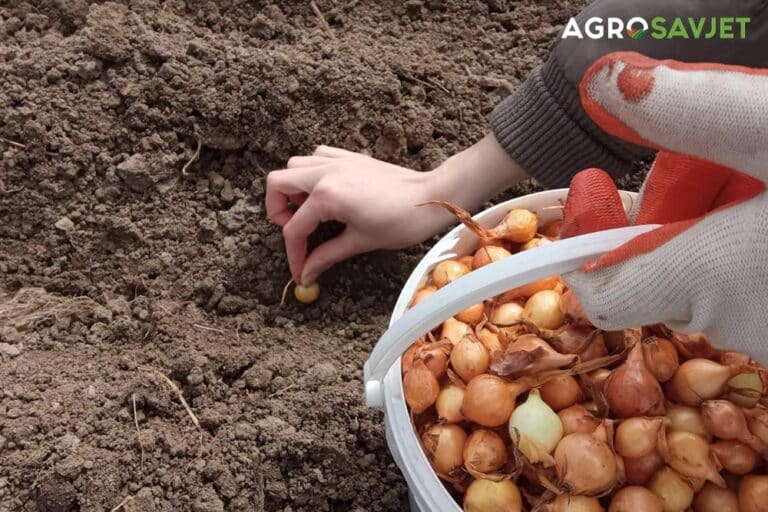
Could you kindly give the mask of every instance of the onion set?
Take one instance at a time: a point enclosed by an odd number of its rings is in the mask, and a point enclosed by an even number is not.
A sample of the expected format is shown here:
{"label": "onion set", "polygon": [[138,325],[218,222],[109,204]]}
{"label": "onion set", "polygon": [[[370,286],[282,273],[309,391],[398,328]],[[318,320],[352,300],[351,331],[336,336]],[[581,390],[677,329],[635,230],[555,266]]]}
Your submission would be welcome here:
{"label": "onion set", "polygon": [[[747,354],[717,349],[703,333],[682,335],[661,324],[604,332],[592,324],[575,293],[560,276],[550,276],[515,288],[472,305],[419,337],[401,357],[403,394],[417,437],[433,469],[467,512],[768,512],[768,400],[768,372]],[[451,211],[478,236],[477,245],[464,254],[438,263],[410,302],[415,306],[440,289],[481,267],[548,243],[557,243],[561,223],[558,219],[540,227],[535,212],[518,209],[508,212],[496,227],[480,226],[466,212],[448,203],[433,202]]]}

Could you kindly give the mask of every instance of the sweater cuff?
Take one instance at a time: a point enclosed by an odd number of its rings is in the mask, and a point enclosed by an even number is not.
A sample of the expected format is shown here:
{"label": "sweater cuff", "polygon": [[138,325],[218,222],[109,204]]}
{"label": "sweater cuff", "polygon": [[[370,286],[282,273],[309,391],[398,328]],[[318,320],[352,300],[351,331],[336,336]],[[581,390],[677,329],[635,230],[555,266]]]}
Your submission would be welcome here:
{"label": "sweater cuff", "polygon": [[648,150],[621,141],[602,131],[587,115],[581,107],[578,89],[567,80],[554,55],[544,64],[534,70],[520,88],[500,103],[490,115],[491,127],[498,141],[507,152],[526,172],[548,188],[567,187],[575,174],[584,169],[595,167],[605,170],[615,178],[622,176],[631,170],[633,162],[638,158],[648,154]]}

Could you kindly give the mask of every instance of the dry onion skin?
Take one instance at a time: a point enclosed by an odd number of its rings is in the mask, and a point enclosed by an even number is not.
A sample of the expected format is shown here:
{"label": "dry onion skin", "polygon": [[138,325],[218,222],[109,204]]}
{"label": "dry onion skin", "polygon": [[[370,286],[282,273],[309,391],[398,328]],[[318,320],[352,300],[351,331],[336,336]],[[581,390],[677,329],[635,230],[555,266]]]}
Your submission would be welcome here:
{"label": "dry onion skin", "polygon": [[[768,454],[768,372],[745,353],[717,350],[704,334],[679,334],[660,324],[610,332],[594,328],[569,285],[556,275],[515,288],[470,306],[420,338],[402,355],[403,390],[414,426],[433,469],[463,504],[466,511],[594,512],[601,511],[694,512],[768,512],[768,476],[764,476]],[[558,238],[559,220],[536,231],[536,214],[519,210],[510,212],[498,226],[490,229],[479,225],[460,209],[444,205],[481,237],[473,252],[437,264],[411,302],[412,306],[475,269]]]}

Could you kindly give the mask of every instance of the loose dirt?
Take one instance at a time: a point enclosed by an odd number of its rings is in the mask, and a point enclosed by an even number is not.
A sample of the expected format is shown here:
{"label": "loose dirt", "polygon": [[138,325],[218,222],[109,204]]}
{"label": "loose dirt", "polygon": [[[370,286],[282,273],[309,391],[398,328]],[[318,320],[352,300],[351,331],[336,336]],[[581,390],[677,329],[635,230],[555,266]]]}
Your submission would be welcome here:
{"label": "loose dirt", "polygon": [[[362,366],[384,326],[400,287],[425,247],[353,258],[323,277],[323,298],[313,306],[278,305],[281,289],[289,277],[280,232],[264,218],[264,176],[294,154],[307,152],[320,143],[339,145],[425,171],[482,136],[487,129],[485,116],[547,53],[561,24],[582,6],[582,1],[317,0],[318,15],[309,2],[128,0],[121,3],[78,0],[0,1],[0,392],[0,511],[196,511],[394,511],[407,509],[407,490],[384,442],[381,412],[366,409],[362,402]],[[190,407],[190,414],[158,371],[172,380]],[[530,183],[505,195],[532,191]]]}

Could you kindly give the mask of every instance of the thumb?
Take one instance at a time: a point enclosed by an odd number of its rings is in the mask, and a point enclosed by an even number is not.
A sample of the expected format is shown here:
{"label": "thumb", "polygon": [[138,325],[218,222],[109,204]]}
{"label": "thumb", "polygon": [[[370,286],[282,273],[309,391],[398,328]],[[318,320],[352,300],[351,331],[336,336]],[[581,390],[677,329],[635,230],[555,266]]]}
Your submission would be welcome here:
{"label": "thumb", "polygon": [[365,246],[362,242],[362,235],[348,227],[342,234],[322,244],[313,250],[308,257],[302,271],[301,280],[302,283],[310,283],[315,282],[320,275],[334,265],[342,261],[365,251]]}

